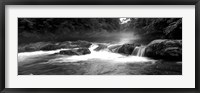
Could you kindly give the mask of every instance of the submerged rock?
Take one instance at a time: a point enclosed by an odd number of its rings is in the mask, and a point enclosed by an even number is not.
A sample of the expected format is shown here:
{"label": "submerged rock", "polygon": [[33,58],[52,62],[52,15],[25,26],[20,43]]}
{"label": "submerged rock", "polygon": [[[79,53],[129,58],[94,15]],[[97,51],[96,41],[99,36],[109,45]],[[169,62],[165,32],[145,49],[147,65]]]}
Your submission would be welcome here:
{"label": "submerged rock", "polygon": [[148,44],[145,50],[145,56],[150,57],[156,59],[163,59],[168,60],[181,61],[182,59],[182,40],[173,40],[161,39],[159,40],[155,40]]}

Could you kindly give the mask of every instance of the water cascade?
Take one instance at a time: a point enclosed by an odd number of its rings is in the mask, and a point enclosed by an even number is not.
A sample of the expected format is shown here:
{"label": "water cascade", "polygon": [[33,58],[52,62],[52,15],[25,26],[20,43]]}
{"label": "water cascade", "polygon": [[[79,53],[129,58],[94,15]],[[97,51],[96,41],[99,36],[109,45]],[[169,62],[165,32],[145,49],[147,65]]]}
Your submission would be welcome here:
{"label": "water cascade", "polygon": [[135,48],[132,53],[132,55],[135,55],[140,57],[144,56],[145,51],[146,47],[145,46],[141,46],[139,47],[135,47]]}

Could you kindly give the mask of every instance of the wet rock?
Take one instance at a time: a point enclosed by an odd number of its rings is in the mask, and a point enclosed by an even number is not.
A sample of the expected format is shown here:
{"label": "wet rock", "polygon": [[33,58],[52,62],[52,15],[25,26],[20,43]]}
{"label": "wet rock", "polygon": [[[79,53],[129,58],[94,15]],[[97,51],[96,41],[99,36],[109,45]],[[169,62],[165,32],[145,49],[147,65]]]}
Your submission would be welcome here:
{"label": "wet rock", "polygon": [[59,54],[68,55],[77,55],[79,54],[72,50],[62,50],[64,51],[60,51]]}
{"label": "wet rock", "polygon": [[161,39],[159,40],[155,40],[148,44],[145,50],[145,56],[150,57],[156,59],[161,59],[170,60],[181,61],[182,59],[182,40],[173,40]]}
{"label": "wet rock", "polygon": [[47,45],[41,48],[40,50],[46,51],[59,49],[60,47],[54,44],[49,44],[51,45]]}
{"label": "wet rock", "polygon": [[64,41],[66,42],[61,42],[56,45],[59,46],[61,48],[76,48],[78,46],[75,46],[71,45],[71,41]]}
{"label": "wet rock", "polygon": [[81,48],[77,49],[65,50],[60,51],[59,54],[66,55],[81,55],[90,54],[91,53],[89,49],[85,48]]}
{"label": "wet rock", "polygon": [[93,44],[87,41],[77,40],[79,41],[74,41],[70,44],[72,45],[84,48],[88,48]]}
{"label": "wet rock", "polygon": [[117,53],[118,49],[123,45],[110,45],[112,46],[108,46],[108,49],[112,52]]}
{"label": "wet rock", "polygon": [[80,55],[90,54],[91,53],[89,49],[87,48],[80,48],[75,51]]}
{"label": "wet rock", "polygon": [[99,51],[107,48],[107,45],[102,44],[98,44],[98,46],[95,50],[94,48],[95,51]]}
{"label": "wet rock", "polygon": [[61,42],[58,46],[61,48],[88,48],[93,44],[87,41],[83,41],[79,40],[77,41],[69,41]]}
{"label": "wet rock", "polygon": [[125,44],[120,47],[119,48],[117,52],[122,54],[131,55],[133,51],[135,48],[136,47],[140,45],[137,44]]}

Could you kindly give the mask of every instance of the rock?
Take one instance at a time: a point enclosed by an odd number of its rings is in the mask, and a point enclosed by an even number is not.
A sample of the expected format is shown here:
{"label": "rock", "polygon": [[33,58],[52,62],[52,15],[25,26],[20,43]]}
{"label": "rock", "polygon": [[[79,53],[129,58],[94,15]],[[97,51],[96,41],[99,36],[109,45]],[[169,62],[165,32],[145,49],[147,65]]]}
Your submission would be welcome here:
{"label": "rock", "polygon": [[108,48],[111,52],[118,53],[118,49],[123,45],[110,45],[112,46],[108,46]]}
{"label": "rock", "polygon": [[80,55],[90,54],[91,53],[89,49],[87,48],[80,48],[75,51]]}
{"label": "rock", "polygon": [[58,46],[61,48],[81,48],[79,47],[84,48],[89,48],[90,46],[91,44],[92,46],[92,43],[85,41],[77,40],[79,41],[69,41],[61,42]]}
{"label": "rock", "polygon": [[65,50],[59,52],[59,54],[68,55],[81,55],[90,54],[91,53],[89,49],[85,48],[79,48],[79,49]]}
{"label": "rock", "polygon": [[93,44],[87,41],[77,40],[79,41],[75,41],[70,44],[72,45],[84,48],[88,48]]}
{"label": "rock", "polygon": [[129,55],[131,55],[136,46],[140,46],[136,44],[125,44],[123,45],[118,49],[118,53]]}
{"label": "rock", "polygon": [[81,47],[78,43],[74,43],[77,41],[67,41],[59,43],[58,47],[59,46],[61,48],[77,48]]}
{"label": "rock", "polygon": [[68,55],[77,55],[79,54],[72,50],[62,50],[64,51],[60,51],[59,54]]}
{"label": "rock", "polygon": [[40,50],[46,51],[59,49],[61,47],[58,47],[58,46],[54,44],[49,44],[51,45],[47,45],[41,48]]}
{"label": "rock", "polygon": [[155,40],[148,44],[145,50],[145,54],[144,54],[146,57],[150,57],[156,59],[163,59],[168,60],[181,61],[182,59],[182,40],[173,40],[161,39],[159,40]]}
{"label": "rock", "polygon": [[94,48],[95,51],[99,51],[107,48],[107,46],[103,44],[98,44],[98,46],[95,50]]}

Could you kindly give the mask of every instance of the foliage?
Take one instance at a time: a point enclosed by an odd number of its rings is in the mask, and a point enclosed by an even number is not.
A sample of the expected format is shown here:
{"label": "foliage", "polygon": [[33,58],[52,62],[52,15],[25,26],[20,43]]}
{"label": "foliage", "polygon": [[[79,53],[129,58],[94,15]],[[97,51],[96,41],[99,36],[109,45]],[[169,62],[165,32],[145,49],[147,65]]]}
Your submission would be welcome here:
{"label": "foliage", "polygon": [[118,18],[19,18],[18,21],[18,31],[19,43],[25,43],[43,41],[53,41],[58,40],[56,41],[67,40],[71,40],[68,38],[81,38],[85,35],[86,37],[89,36],[94,33],[107,32],[112,32],[118,30],[120,26]]}
{"label": "foliage", "polygon": [[182,39],[182,18],[131,18],[131,20],[127,26],[124,28],[130,28],[127,30],[134,30],[135,33],[142,35],[146,35],[157,36],[155,35],[160,36],[157,38],[173,39]]}
{"label": "foliage", "polygon": [[20,18],[18,19],[19,27],[19,33],[26,32],[43,33],[41,34],[48,33],[58,33],[60,34],[69,32],[71,33],[77,31],[75,32],[94,31],[99,31],[103,30],[110,31],[117,30],[119,26],[119,19],[117,18]]}
{"label": "foliage", "polygon": [[[105,36],[109,33],[122,32],[132,32],[139,35],[139,36],[144,37],[149,40],[148,42],[153,40],[156,39],[182,39],[182,18],[129,18],[131,19],[127,23],[121,24],[119,18],[18,18],[18,31],[19,43],[26,43],[42,41],[58,41],[75,40],[80,39],[89,40],[87,39],[92,40],[91,37]],[[145,41],[144,39],[143,42]]]}

